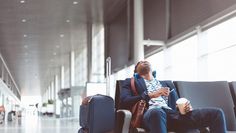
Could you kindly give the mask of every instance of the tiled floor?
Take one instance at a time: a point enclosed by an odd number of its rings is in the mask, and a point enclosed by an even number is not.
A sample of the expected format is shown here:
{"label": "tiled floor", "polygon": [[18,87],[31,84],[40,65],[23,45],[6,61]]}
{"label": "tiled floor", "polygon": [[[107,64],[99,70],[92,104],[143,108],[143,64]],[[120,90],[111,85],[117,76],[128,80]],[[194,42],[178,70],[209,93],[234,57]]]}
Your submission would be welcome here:
{"label": "tiled floor", "polygon": [[29,116],[25,116],[20,119],[16,119],[11,122],[5,122],[2,124],[0,124],[0,133],[77,133],[79,128],[79,121],[78,119],[66,118],[61,118],[45,117],[40,117],[33,115],[27,115]]}

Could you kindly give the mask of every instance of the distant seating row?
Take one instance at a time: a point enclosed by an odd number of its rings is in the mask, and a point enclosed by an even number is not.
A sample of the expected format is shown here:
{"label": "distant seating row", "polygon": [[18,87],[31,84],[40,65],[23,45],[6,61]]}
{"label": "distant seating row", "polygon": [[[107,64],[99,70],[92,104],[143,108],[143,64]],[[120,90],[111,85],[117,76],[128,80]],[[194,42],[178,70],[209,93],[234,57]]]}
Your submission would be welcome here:
{"label": "distant seating row", "polygon": [[[227,127],[228,131],[230,132],[234,132],[236,133],[236,107],[236,82],[218,81],[199,82],[179,81],[167,81],[172,83],[175,87],[179,97],[184,97],[190,100],[193,107],[194,108],[212,107],[216,107],[220,108],[224,111],[226,119]],[[116,111],[117,109],[116,129],[115,129],[117,133],[126,133],[130,132],[129,130],[129,126],[131,115],[128,110],[123,110],[119,108],[120,98],[120,92],[122,88],[121,85],[122,87],[123,80],[118,80],[116,86],[115,105]],[[145,129],[135,129],[137,130],[131,132],[141,132],[145,133]]]}

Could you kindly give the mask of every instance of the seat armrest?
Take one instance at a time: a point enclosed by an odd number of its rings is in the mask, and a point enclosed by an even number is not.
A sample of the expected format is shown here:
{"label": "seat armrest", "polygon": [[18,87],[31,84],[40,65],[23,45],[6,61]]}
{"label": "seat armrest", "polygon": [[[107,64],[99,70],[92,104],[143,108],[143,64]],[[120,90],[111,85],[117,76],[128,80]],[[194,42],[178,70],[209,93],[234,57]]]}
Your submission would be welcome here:
{"label": "seat armrest", "polygon": [[124,121],[122,127],[122,132],[120,133],[129,133],[130,122],[131,120],[132,115],[130,111],[129,110],[119,109],[121,110],[117,110],[118,115],[119,114],[123,114],[121,115],[124,116],[124,120],[123,118]]}

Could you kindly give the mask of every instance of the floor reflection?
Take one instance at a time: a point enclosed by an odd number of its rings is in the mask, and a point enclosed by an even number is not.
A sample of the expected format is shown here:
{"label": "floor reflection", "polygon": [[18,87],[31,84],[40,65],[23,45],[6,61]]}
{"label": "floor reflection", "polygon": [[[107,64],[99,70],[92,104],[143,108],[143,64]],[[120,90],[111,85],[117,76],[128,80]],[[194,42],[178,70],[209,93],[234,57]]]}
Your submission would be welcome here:
{"label": "floor reflection", "polygon": [[35,115],[28,115],[20,118],[16,118],[11,121],[10,122],[6,121],[2,124],[0,124],[0,133],[77,133],[79,128],[79,120],[74,118],[58,118],[43,116],[44,117],[39,117]]}

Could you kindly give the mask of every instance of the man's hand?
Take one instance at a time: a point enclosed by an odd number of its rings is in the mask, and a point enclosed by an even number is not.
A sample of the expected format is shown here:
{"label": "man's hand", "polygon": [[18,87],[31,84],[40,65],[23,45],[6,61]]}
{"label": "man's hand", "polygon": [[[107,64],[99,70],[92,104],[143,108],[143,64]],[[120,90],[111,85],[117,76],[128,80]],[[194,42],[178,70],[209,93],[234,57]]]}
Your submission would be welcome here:
{"label": "man's hand", "polygon": [[162,94],[163,96],[167,96],[168,97],[170,92],[170,88],[168,87],[163,87],[161,88]]}
{"label": "man's hand", "polygon": [[169,87],[163,87],[154,92],[148,94],[150,98],[155,98],[161,96],[169,96],[170,91]]}
{"label": "man's hand", "polygon": [[193,109],[191,105],[189,100],[187,103],[186,101],[185,107],[186,108],[184,108],[186,113],[187,113],[193,110]]}

